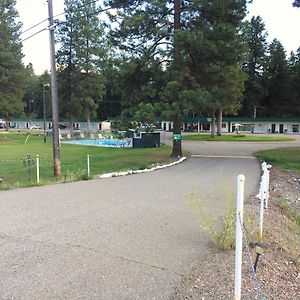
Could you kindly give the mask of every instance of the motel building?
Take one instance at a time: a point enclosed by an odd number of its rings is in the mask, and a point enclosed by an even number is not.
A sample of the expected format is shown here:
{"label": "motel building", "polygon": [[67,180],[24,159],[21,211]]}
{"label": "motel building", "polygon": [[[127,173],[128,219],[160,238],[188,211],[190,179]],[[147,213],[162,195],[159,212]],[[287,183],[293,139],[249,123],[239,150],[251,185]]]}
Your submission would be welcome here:
{"label": "motel building", "polygon": [[[10,128],[21,129],[19,130],[26,129],[43,129],[44,127],[44,120],[40,119],[12,119],[9,123]],[[100,130],[106,130],[110,129],[110,121],[91,121],[90,124],[90,131],[92,132],[96,132]],[[73,128],[74,130],[78,130],[83,132],[87,132],[88,130],[88,126],[87,122],[80,121],[82,122],[75,121],[73,124]],[[69,127],[69,122],[67,121],[63,121],[59,122],[59,124],[60,129],[65,129]],[[52,128],[52,120],[45,120],[45,124],[46,130],[51,130]]]}
{"label": "motel building", "polygon": [[[248,133],[263,134],[300,134],[300,118],[253,118],[231,117],[224,117],[222,121],[222,132],[225,133],[235,132],[237,130],[240,132]],[[199,117],[201,118],[187,118],[183,120],[182,127],[182,131],[187,132],[209,132],[211,125],[211,118]],[[168,131],[172,131],[173,127],[173,122],[167,121],[161,121],[161,129]]]}

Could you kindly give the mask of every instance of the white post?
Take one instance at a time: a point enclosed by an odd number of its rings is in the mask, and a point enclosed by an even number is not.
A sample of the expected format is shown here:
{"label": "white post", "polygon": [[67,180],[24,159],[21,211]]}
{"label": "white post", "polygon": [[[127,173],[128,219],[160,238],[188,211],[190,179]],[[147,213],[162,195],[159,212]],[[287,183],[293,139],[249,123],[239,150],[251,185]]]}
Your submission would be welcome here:
{"label": "white post", "polygon": [[263,228],[264,212],[264,206],[265,200],[264,202],[265,194],[264,196],[265,187],[264,180],[264,176],[263,174],[262,179],[260,191],[260,209],[259,226],[259,233],[260,241],[262,241]]}
{"label": "white post", "polygon": [[88,178],[90,178],[90,157],[91,156],[87,155],[87,170]]}
{"label": "white post", "polygon": [[36,158],[36,172],[37,184],[39,184],[40,180],[40,174],[39,170],[40,172],[39,167],[39,155],[37,155]]}
{"label": "white post", "polygon": [[241,298],[241,292],[242,272],[242,259],[243,237],[243,233],[242,229],[243,223],[243,216],[244,194],[244,190],[245,176],[243,175],[238,175],[237,178],[237,197],[236,220],[236,238],[235,261],[235,283],[234,300],[240,300]]}

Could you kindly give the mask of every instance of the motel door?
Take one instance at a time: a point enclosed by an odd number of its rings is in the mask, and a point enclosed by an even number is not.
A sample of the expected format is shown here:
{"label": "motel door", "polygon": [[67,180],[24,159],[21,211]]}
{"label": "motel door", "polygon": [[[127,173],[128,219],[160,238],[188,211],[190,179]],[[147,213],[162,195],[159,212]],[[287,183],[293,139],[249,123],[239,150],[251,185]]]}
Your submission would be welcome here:
{"label": "motel door", "polygon": [[271,132],[274,133],[275,133],[276,124],[272,124],[271,127]]}
{"label": "motel door", "polygon": [[281,124],[279,126],[279,133],[283,133],[284,126],[285,125]]}

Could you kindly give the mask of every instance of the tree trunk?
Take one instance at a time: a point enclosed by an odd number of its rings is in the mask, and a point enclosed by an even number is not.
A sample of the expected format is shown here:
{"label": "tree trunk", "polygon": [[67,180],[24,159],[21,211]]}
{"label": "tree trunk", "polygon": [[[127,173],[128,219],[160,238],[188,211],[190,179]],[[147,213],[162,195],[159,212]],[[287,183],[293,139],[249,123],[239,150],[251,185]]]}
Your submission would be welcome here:
{"label": "tree trunk", "polygon": [[87,133],[90,133],[91,124],[90,117],[90,111],[88,107],[86,110],[87,124]]}
{"label": "tree trunk", "polygon": [[70,134],[73,139],[74,130],[73,127],[74,122],[73,117],[71,114],[69,120]]}
{"label": "tree trunk", "polygon": [[214,137],[215,137],[215,109],[212,110],[211,123],[211,136]]}
{"label": "tree trunk", "polygon": [[5,119],[5,131],[7,131],[8,133],[9,129],[9,123],[8,119]]}
{"label": "tree trunk", "polygon": [[173,147],[171,157],[177,158],[182,156],[182,152],[181,133],[181,121],[178,115],[176,117],[173,124]]}
{"label": "tree trunk", "polygon": [[[182,151],[181,130],[181,120],[178,113],[177,114],[174,120],[173,129],[173,147],[171,157],[181,157],[182,155]],[[174,28],[175,34],[177,30],[181,28],[181,6],[180,8],[181,1],[179,0],[174,0]],[[178,72],[182,71],[177,69],[181,67],[179,65],[180,55],[180,51],[176,36],[175,36],[173,45],[174,49],[173,56],[174,54],[174,63],[177,72]],[[175,99],[174,99],[178,104],[179,107],[179,99],[178,95],[179,91],[179,88],[176,88],[176,92]]]}
{"label": "tree trunk", "polygon": [[218,110],[217,111],[217,135],[220,136],[222,135],[222,110],[220,109]]}

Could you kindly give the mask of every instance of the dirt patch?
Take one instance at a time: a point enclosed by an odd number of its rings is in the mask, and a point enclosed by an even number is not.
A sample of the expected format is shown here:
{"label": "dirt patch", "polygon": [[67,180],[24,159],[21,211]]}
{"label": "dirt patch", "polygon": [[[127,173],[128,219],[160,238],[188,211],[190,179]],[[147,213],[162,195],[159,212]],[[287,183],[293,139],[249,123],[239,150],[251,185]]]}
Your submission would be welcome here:
{"label": "dirt patch", "polygon": [[[242,299],[300,299],[300,228],[276,205],[277,201],[286,201],[296,210],[300,213],[300,176],[272,167],[270,181],[270,193],[269,208],[265,210],[264,225],[264,242],[268,247],[260,258],[255,278],[250,266],[255,261],[256,255],[253,247],[249,247],[251,259],[249,257],[245,248],[243,252],[243,268]],[[232,299],[234,295],[234,251],[223,252],[213,249],[209,258],[201,260],[187,276],[182,281],[181,285],[177,287],[174,293],[170,298],[171,300],[188,299]],[[253,220],[258,220],[259,206],[258,200],[253,197],[245,204],[245,215],[250,215]],[[249,226],[248,238],[250,243],[255,241],[255,237],[249,233],[257,232],[257,225]]]}

